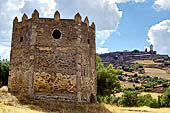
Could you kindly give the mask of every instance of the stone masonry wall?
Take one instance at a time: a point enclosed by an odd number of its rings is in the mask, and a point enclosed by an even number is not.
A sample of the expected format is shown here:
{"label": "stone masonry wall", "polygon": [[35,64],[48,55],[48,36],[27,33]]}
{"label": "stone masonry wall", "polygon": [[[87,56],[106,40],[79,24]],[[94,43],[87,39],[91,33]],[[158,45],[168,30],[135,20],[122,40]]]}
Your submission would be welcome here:
{"label": "stone masonry wall", "polygon": [[[13,92],[22,93],[31,97],[35,99],[41,99],[65,101],[80,102],[88,102],[96,100],[97,87],[96,86],[96,78],[95,63],[96,57],[95,34],[95,25],[89,26],[88,18],[86,17],[84,22],[81,21],[81,17],[79,14],[75,15],[75,20],[67,19],[60,19],[60,16],[58,12],[55,12],[54,19],[48,18],[39,18],[39,13],[35,10],[33,14],[31,19],[28,19],[25,13],[22,19],[22,22],[18,22],[17,18],[15,18],[13,28],[10,69],[9,84],[10,91]],[[53,33],[56,29],[61,33],[61,37],[58,39],[54,39]]]}

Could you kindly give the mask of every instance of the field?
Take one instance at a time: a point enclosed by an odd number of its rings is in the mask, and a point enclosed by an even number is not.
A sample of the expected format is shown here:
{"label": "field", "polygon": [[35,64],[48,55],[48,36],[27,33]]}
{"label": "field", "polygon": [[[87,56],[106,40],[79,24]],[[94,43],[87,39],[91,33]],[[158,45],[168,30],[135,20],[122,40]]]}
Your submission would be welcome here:
{"label": "field", "polygon": [[146,65],[152,64],[157,65],[161,65],[163,63],[156,63],[152,60],[137,60],[131,63],[136,63]]}
{"label": "field", "polygon": [[133,86],[133,85],[137,86],[141,86],[141,84],[139,83],[130,82],[124,81],[126,82],[120,81],[121,86],[124,88],[134,87]]}
{"label": "field", "polygon": [[145,74],[151,76],[152,77],[156,77],[154,76],[159,77],[167,79],[170,79],[170,74],[169,74],[164,70],[159,69],[155,68],[145,68]]}

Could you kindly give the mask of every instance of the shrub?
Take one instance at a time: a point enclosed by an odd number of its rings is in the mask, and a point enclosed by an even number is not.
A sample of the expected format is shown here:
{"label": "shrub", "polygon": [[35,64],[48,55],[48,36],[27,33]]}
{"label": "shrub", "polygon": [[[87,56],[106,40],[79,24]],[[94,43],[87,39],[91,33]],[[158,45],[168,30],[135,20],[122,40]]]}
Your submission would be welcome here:
{"label": "shrub", "polygon": [[133,91],[125,91],[120,99],[118,103],[123,106],[126,106],[130,107],[134,106],[138,106],[138,96],[139,92]]}
{"label": "shrub", "polygon": [[129,77],[128,80],[128,82],[133,82],[133,81],[132,77]]}
{"label": "shrub", "polygon": [[118,79],[122,81],[126,81],[126,79],[124,79],[121,75],[117,77],[119,78]]}
{"label": "shrub", "polygon": [[153,108],[159,108],[160,106],[157,100],[155,99],[154,99],[150,101],[150,107]]}
{"label": "shrub", "polygon": [[109,103],[112,104],[118,104],[118,102],[120,98],[121,97],[110,96],[109,99]]}
{"label": "shrub", "polygon": [[134,80],[135,83],[139,83],[138,77],[137,76]]}
{"label": "shrub", "polygon": [[151,101],[153,100],[152,96],[149,94],[143,96],[139,96],[138,105],[141,106],[150,106]]}
{"label": "shrub", "polygon": [[160,98],[160,100],[161,106],[166,107],[170,107],[170,87],[169,87]]}
{"label": "shrub", "polygon": [[168,82],[165,82],[161,85],[164,87],[169,87],[170,85]]}
{"label": "shrub", "polygon": [[138,77],[138,74],[136,73],[135,72],[134,77]]}

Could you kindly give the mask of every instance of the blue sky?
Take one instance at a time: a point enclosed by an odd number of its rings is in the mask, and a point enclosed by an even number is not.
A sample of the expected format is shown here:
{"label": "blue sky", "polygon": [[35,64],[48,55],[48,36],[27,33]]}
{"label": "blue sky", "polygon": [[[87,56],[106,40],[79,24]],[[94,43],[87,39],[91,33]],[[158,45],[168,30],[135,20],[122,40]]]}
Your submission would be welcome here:
{"label": "blue sky", "polygon": [[56,10],[60,10],[61,18],[74,18],[74,16],[78,11],[82,17],[82,21],[84,20],[85,16],[89,16],[90,24],[94,21],[97,27],[96,32],[96,47],[98,53],[103,53],[116,51],[131,50],[135,49],[144,50],[145,47],[149,47],[150,44],[153,44],[155,50],[162,54],[170,54],[170,0],[92,0],[32,0],[0,0],[0,17],[1,15],[0,22],[0,55],[4,58],[9,58],[10,54],[10,50],[12,31],[12,21],[16,15],[21,22],[22,14],[26,13],[30,19],[31,15],[34,9],[38,10],[40,14],[40,17],[48,18],[52,18]]}
{"label": "blue sky", "polygon": [[[114,51],[132,50],[136,49],[143,50],[145,50],[143,49],[150,46],[150,43],[147,41],[149,37],[148,36],[148,32],[151,26],[158,24],[162,21],[165,20],[170,19],[170,10],[163,10],[155,9],[153,5],[155,1],[156,0],[149,0],[144,2],[138,3],[130,2],[118,4],[119,9],[124,12],[123,13],[122,18],[121,17],[120,23],[116,32],[112,32],[110,37],[107,39],[103,45],[104,46],[100,46],[100,42],[101,41],[97,40],[97,45],[104,48],[108,48],[109,52]],[[167,51],[158,51],[158,53],[169,54]],[[169,37],[170,39],[170,34]]]}

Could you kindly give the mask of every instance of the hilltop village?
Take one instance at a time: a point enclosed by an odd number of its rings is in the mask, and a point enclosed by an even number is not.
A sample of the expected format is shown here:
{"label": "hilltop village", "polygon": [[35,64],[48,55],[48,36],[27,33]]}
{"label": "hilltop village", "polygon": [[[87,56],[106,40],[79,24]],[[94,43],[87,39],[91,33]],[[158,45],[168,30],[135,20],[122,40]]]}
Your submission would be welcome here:
{"label": "hilltop village", "polygon": [[[130,51],[126,50],[122,52],[113,52],[102,54],[98,54],[98,55],[102,60],[102,62],[106,65],[110,63],[114,65],[115,66],[121,66],[122,64],[129,65],[134,63],[134,61],[139,60],[153,60],[155,62],[159,62],[164,63],[162,62],[167,61],[169,60],[169,56],[167,55],[158,54],[156,53],[158,52],[153,50],[153,46],[151,43],[150,47],[150,51],[146,51],[148,50],[146,48],[145,51],[141,51],[137,50]],[[165,65],[167,66],[168,64],[166,63]]]}

